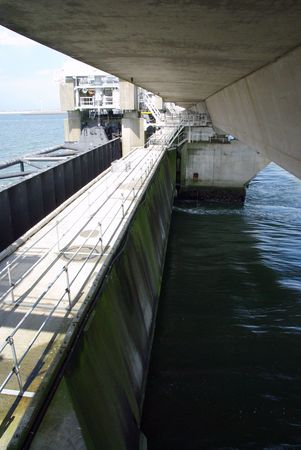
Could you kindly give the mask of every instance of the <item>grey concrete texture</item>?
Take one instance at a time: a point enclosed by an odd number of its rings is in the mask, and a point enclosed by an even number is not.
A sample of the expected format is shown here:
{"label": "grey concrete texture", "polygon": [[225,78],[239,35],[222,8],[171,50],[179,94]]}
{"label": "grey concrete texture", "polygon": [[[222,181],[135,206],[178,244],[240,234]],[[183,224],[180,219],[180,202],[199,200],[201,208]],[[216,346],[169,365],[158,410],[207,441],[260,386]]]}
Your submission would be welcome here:
{"label": "grey concrete texture", "polygon": [[239,142],[235,141],[229,144],[209,143],[202,142],[186,144],[182,150],[181,171],[181,187],[184,187],[193,189],[197,187],[210,187],[233,188],[243,187],[261,170],[270,162],[259,153],[259,152]]}
{"label": "grey concrete texture", "polygon": [[301,160],[300,147],[301,129],[299,124],[301,109],[301,46],[301,0],[214,0],[210,1],[188,0],[155,0],[129,1],[88,0],[84,2],[54,0],[50,2],[35,0],[21,1],[0,0],[1,24],[80,60],[148,89],[165,99],[189,108],[205,100],[214,124],[226,132],[233,134],[246,144],[254,147],[267,157],[297,176],[301,178]]}
{"label": "grey concrete texture", "polygon": [[67,112],[68,118],[64,120],[64,138],[65,142],[73,142],[75,143],[79,141],[81,137],[81,114],[79,110],[74,110],[76,111],[69,111]]}
{"label": "grey concrete texture", "polygon": [[301,44],[301,1],[283,0],[274,1],[250,0],[167,0],[117,1],[101,0],[73,1],[17,0],[0,0],[1,24],[20,33],[87,63],[148,89],[168,100],[181,104],[190,105],[208,97],[259,68],[272,62]]}
{"label": "grey concrete texture", "polygon": [[136,110],[138,109],[137,98],[137,87],[135,84],[125,81],[121,80],[119,84],[120,94],[120,109],[125,110]]}
{"label": "grey concrete texture", "polygon": [[60,106],[62,111],[73,111],[74,109],[74,94],[73,81],[67,81],[63,83],[60,83],[59,89],[60,95]]}
{"label": "grey concrete texture", "polygon": [[206,104],[214,124],[225,131],[234,135],[243,142],[258,150],[265,156],[301,179],[301,129],[300,125],[301,109],[301,46],[282,58],[250,75],[207,99]]}
{"label": "grey concrete texture", "polygon": [[144,119],[135,117],[137,118],[124,117],[122,120],[122,152],[123,156],[127,155],[134,147],[139,147],[144,145],[145,141],[144,123]]}

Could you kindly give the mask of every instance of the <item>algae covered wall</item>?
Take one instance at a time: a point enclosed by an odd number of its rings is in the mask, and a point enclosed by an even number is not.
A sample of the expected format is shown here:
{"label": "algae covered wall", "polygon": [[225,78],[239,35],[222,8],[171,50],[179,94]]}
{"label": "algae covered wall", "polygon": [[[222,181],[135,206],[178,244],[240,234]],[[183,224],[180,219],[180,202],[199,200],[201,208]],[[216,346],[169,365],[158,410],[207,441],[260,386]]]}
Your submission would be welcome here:
{"label": "algae covered wall", "polygon": [[173,151],[165,155],[152,180],[132,219],[127,232],[103,281],[95,295],[94,304],[81,328],[80,336],[72,350],[65,372],[46,414],[30,448],[82,448],[110,450],[141,449],[140,418],[157,306],[160,290],[175,187],[175,155]]}

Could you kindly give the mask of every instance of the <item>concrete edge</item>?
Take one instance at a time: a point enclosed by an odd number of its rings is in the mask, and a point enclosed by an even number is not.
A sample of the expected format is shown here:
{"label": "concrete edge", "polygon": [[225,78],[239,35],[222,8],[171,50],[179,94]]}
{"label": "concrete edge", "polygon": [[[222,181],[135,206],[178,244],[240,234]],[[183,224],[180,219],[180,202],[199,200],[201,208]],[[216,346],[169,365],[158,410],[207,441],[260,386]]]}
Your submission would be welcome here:
{"label": "concrete edge", "polygon": [[128,233],[128,227],[140,206],[144,201],[146,192],[152,182],[157,172],[157,169],[167,155],[164,151],[156,164],[155,169],[148,183],[142,189],[139,200],[136,204],[125,222],[123,227],[108,256],[108,260],[101,268],[90,288],[82,305],[79,310],[75,319],[73,319],[64,336],[60,340],[57,336],[55,341],[59,346],[57,353],[51,362],[49,363],[50,353],[45,358],[45,365],[50,364],[48,369],[28,409],[25,413],[20,423],[14,433],[8,446],[8,450],[25,449],[30,448],[31,441],[56,390],[63,375],[63,372],[68,362],[81,331],[84,327],[91,311],[97,299],[97,294],[101,292],[106,275],[117,256],[115,254],[123,245]]}

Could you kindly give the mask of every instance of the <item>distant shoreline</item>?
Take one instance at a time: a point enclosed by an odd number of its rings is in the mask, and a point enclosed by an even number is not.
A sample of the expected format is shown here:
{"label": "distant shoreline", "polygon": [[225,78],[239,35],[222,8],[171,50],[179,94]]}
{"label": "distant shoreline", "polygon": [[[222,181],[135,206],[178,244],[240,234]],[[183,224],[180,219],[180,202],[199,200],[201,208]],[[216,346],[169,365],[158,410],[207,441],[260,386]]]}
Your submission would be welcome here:
{"label": "distant shoreline", "polygon": [[65,112],[59,111],[50,111],[44,110],[46,111],[0,111],[0,115],[49,115],[66,114]]}

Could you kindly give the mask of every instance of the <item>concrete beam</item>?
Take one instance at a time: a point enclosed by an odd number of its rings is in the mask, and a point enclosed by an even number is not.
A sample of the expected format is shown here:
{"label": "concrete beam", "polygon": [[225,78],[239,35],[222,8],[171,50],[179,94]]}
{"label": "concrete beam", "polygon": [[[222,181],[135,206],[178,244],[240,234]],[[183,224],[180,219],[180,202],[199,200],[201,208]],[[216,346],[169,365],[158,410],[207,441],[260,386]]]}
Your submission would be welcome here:
{"label": "concrete beam", "polygon": [[167,0],[163,1],[137,0],[122,1],[92,0],[67,2],[38,0],[0,0],[1,24],[22,34],[151,91],[163,97],[167,101],[173,101],[185,107],[191,106],[205,99],[216,126],[237,136],[240,140],[264,153],[267,157],[301,178],[301,170],[299,145],[301,131],[298,119],[300,115],[300,81],[301,5],[300,1],[286,1],[240,0],[232,1]]}
{"label": "concrete beam", "polygon": [[235,136],[243,142],[258,150],[266,157],[300,178],[301,178],[301,129],[300,125],[301,111],[301,46],[281,58],[215,94],[205,101],[214,125]]}
{"label": "concrete beam", "polygon": [[161,96],[167,101],[173,101],[184,106],[195,104],[290,51],[301,43],[301,1],[225,0],[126,0],[86,0],[86,2],[53,0],[49,2],[42,0],[0,0],[1,24],[53,48],[149,90]]}

